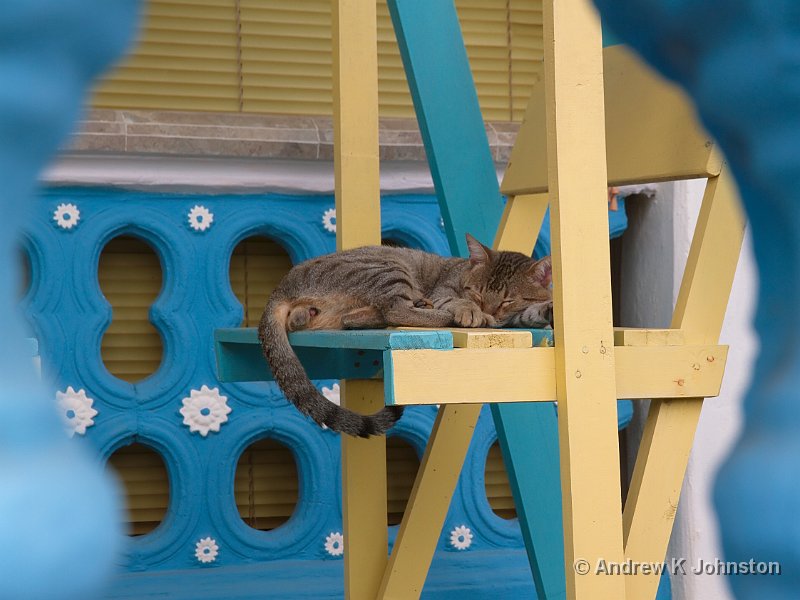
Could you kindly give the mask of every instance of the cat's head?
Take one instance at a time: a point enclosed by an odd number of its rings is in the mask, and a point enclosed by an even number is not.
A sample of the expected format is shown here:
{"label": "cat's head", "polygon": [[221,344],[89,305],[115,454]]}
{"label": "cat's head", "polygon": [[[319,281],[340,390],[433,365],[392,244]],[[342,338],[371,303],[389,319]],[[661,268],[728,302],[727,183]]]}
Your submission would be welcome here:
{"label": "cat's head", "polygon": [[471,235],[467,234],[470,268],[466,270],[462,282],[466,295],[482,308],[484,312],[495,317],[498,326],[536,327],[545,327],[552,324],[552,292],[551,288],[552,274],[550,256],[537,261],[518,252],[496,251],[483,245]]}

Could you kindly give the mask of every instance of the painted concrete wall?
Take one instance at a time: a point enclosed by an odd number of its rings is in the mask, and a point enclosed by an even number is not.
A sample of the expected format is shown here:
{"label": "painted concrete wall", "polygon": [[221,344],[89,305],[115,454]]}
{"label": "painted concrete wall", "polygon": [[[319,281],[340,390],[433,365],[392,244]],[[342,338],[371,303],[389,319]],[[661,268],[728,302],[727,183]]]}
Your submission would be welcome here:
{"label": "painted concrete wall", "polygon": [[[712,561],[722,557],[717,522],[711,503],[714,475],[738,435],[741,422],[741,403],[749,382],[757,345],[751,326],[757,278],[748,236],[741,256],[720,342],[731,346],[721,396],[705,402],[686,475],[668,557],[685,558],[688,575],[672,576],[673,596],[675,600],[733,600],[724,576],[690,574],[698,560]],[[668,326],[676,299],[705,185],[704,180],[659,184],[654,198],[628,201],[629,229],[625,236],[622,272],[622,324],[629,326]],[[630,431],[629,463],[632,468],[648,403],[639,403]]]}

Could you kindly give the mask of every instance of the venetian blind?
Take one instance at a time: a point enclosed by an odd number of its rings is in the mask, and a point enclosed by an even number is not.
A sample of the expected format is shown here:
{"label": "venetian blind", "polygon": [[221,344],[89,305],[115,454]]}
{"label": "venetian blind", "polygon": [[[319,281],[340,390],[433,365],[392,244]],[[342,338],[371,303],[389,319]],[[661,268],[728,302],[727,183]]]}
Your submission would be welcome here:
{"label": "venetian blind", "polygon": [[489,449],[485,469],[485,480],[486,492],[490,505],[495,513],[502,518],[509,519],[517,517],[513,497],[499,444],[495,442]]}
{"label": "venetian blind", "polygon": [[[150,0],[141,34],[134,53],[97,89],[93,104],[97,107],[144,109],[224,111],[283,114],[324,115],[332,114],[331,79],[331,0]],[[483,112],[486,120],[520,120],[523,115],[532,84],[538,79],[542,62],[541,0],[455,0]],[[412,117],[413,110],[385,0],[378,0],[379,96],[381,116]]]}
{"label": "venetian blind", "polygon": [[101,345],[101,356],[106,367],[112,375],[132,383],[142,380],[154,372],[162,361],[162,345],[160,336],[149,320],[149,310],[161,290],[161,269],[159,260],[152,248],[140,239],[129,236],[122,236],[113,239],[107,244],[100,255],[98,273],[100,288],[112,308],[112,320],[104,335]]}
{"label": "venetian blind", "polygon": [[142,535],[154,530],[163,519],[169,502],[169,486],[166,468],[162,458],[151,448],[142,444],[131,444],[116,451],[109,459],[109,466],[121,480],[126,492],[126,513],[122,521],[127,524],[128,533],[132,535]]}

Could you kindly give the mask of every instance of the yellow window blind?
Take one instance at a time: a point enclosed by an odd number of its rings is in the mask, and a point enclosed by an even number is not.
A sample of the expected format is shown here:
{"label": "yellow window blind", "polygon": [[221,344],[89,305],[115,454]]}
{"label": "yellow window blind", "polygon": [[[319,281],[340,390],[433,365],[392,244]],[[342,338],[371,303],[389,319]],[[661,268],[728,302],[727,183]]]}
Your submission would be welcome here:
{"label": "yellow window blind", "polygon": [[102,251],[99,262],[98,275],[101,289],[112,308],[112,321],[104,335],[101,346],[101,355],[104,363],[112,375],[129,382],[140,381],[156,371],[162,360],[162,344],[160,336],[149,320],[149,309],[161,291],[161,269],[158,257],[150,246],[138,238],[127,236],[121,236],[111,240]]}
{"label": "yellow window blind", "polygon": [[129,535],[140,535],[148,533],[157,527],[165,515],[169,500],[169,484],[165,465],[158,453],[146,445],[136,443],[118,449],[109,459],[108,464],[120,479],[126,491],[126,516],[123,520],[127,525]]}
{"label": "yellow window blind", "polygon": [[152,0],[147,2],[145,19],[134,51],[96,91],[94,105],[100,107],[174,110],[236,111],[240,109],[237,45],[238,39],[235,0]]}
{"label": "yellow window blind", "polygon": [[234,483],[234,494],[241,518],[251,527],[265,531],[277,528],[289,519],[297,503],[299,487],[296,463],[290,450],[285,446],[272,439],[263,439],[253,444],[244,451],[237,465]]}
{"label": "yellow window blind", "polygon": [[419,468],[420,462],[416,452],[409,442],[398,436],[390,436],[387,440],[386,446],[387,466],[387,485],[388,525],[395,525],[401,522]]}
{"label": "yellow window blind", "polygon": [[[96,91],[93,103],[96,107],[142,109],[192,110],[311,115],[330,115],[332,111],[331,23],[330,0],[150,0],[139,42],[134,52]],[[540,76],[542,55],[541,0],[455,0],[483,112],[486,120],[519,120],[523,116],[531,86]],[[379,96],[381,116],[412,117],[413,109],[385,0],[378,0]]]}
{"label": "yellow window blind", "polygon": [[241,325],[245,327],[257,326],[269,296],[280,280],[291,268],[291,261],[285,250],[278,244],[264,237],[257,236],[244,240],[237,245],[231,258],[230,269],[230,281],[234,293],[244,309],[244,318]]}
{"label": "yellow window blind", "polygon": [[510,485],[499,444],[495,442],[489,449],[485,469],[485,482],[487,498],[492,509],[500,517],[507,519],[516,518],[516,512]]}

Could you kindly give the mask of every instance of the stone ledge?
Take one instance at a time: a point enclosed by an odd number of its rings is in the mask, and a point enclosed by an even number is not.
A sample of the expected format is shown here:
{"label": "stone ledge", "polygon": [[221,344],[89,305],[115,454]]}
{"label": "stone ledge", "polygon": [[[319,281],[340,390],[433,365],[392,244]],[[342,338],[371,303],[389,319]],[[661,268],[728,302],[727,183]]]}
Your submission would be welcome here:
{"label": "stone ledge", "polygon": [[[331,117],[251,114],[95,109],[89,111],[79,125],[79,133],[73,137],[67,151],[72,152],[115,153],[217,157],[230,157],[333,160],[333,125]],[[425,161],[425,153],[416,119],[386,118],[379,121],[380,160]],[[520,124],[508,122],[486,122],[486,129],[494,161],[506,164]]]}

